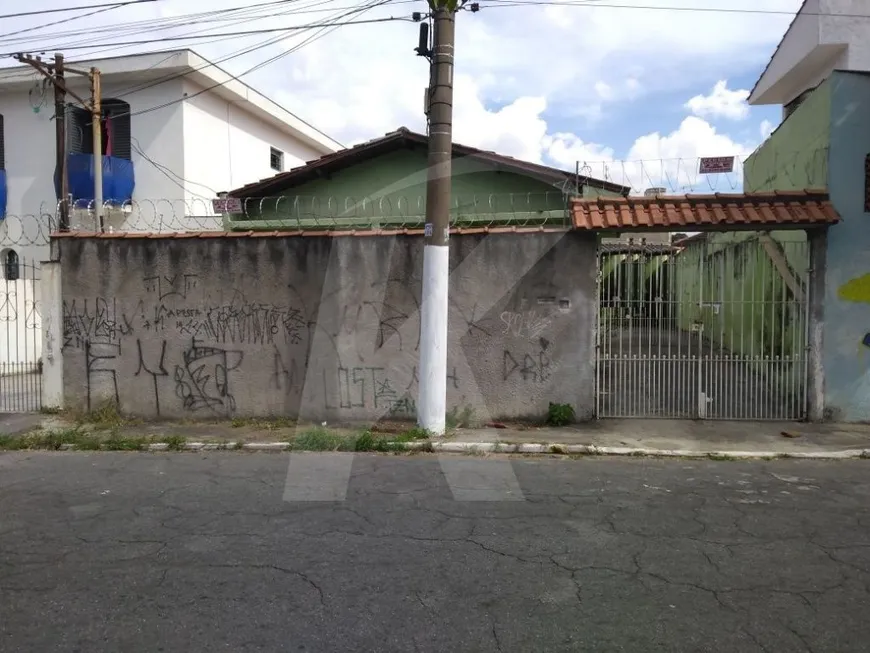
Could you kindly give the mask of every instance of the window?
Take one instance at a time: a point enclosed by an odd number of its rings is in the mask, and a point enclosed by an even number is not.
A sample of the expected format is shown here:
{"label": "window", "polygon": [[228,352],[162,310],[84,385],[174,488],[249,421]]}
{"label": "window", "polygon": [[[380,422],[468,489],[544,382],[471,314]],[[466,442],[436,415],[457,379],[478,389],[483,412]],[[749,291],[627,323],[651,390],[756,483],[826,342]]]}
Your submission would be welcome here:
{"label": "window", "polygon": [[284,168],[284,153],[276,148],[272,147],[270,150],[270,165],[273,170],[280,172],[282,172]]}
{"label": "window", "polygon": [[3,254],[4,276],[7,281],[17,281],[20,277],[19,259],[17,253],[13,250],[8,250]]}
{"label": "window", "polygon": [[[131,159],[131,142],[130,109],[129,104],[121,100],[110,98],[102,99],[102,117],[101,121],[102,141],[102,155],[127,159]],[[90,112],[80,107],[71,107],[69,111],[68,140],[68,151],[72,154],[93,154],[93,138],[92,125],[93,121]]]}

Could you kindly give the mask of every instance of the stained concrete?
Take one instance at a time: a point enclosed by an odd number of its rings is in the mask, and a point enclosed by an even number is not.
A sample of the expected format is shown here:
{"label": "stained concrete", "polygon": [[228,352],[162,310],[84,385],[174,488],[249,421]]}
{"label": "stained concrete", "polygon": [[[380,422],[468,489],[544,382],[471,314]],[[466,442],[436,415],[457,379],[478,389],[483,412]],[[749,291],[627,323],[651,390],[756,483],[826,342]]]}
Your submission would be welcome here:
{"label": "stained concrete", "polygon": [[[146,417],[223,418],[239,416],[291,416],[311,420],[375,420],[384,416],[413,417],[416,413],[423,239],[409,236],[327,237],[240,236],[209,238],[63,238],[56,241],[62,268],[64,384],[66,406],[93,409],[107,401],[117,403],[123,412]],[[572,232],[461,235],[451,238],[448,374],[448,406],[482,419],[544,415],[550,402],[571,403],[581,419],[593,415],[596,237]]]}

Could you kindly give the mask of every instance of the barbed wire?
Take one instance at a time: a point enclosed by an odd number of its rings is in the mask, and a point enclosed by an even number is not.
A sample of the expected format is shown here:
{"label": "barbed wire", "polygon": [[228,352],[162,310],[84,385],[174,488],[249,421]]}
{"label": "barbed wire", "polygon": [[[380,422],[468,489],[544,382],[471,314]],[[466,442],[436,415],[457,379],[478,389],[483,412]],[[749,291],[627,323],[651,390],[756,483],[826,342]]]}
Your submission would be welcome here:
{"label": "barbed wire", "polygon": [[828,152],[827,146],[799,151],[785,152],[758,150],[752,154],[733,156],[733,169],[728,172],[701,174],[700,170],[703,157],[648,160],[633,160],[579,161],[577,165],[582,183],[588,177],[590,186],[594,186],[595,178],[631,188],[631,194],[638,195],[651,188],[659,188],[663,194],[707,193],[712,192],[736,193],[763,189],[772,190],[804,189],[808,186],[826,185]]}
{"label": "barbed wire", "polygon": [[[664,195],[735,193],[745,191],[809,189],[827,186],[827,147],[799,152],[759,152],[749,157],[735,157],[733,172],[708,175],[698,174],[699,159],[585,162],[578,166],[580,174],[543,192],[454,194],[451,199],[450,220],[455,227],[531,226],[566,227],[570,224],[569,206],[572,196],[614,195],[622,185],[631,189],[630,196],[639,196],[651,188]],[[293,195],[239,199],[231,215],[216,214],[212,199],[200,196],[192,198],[139,199],[121,204],[104,204],[102,226],[96,218],[93,202],[77,201],[69,208],[70,230],[82,232],[133,232],[168,233],[199,231],[278,231],[327,230],[422,229],[425,221],[426,199],[415,182],[414,192],[393,192],[403,184],[395,184],[367,195]],[[0,247],[49,245],[51,234],[60,229],[60,204],[51,200],[31,212],[11,213],[0,220]],[[611,186],[604,190],[596,180],[610,181]],[[193,193],[183,181],[178,184]]]}

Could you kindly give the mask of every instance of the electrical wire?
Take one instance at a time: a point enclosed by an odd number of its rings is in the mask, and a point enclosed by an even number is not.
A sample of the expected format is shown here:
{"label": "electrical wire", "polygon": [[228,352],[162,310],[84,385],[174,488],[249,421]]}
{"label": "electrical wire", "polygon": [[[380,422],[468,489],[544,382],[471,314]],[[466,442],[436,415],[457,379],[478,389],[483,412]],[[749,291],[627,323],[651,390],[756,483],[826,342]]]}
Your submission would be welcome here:
{"label": "electrical wire", "polygon": [[[250,22],[254,22],[268,17],[296,15],[304,13],[310,13],[328,11],[335,11],[334,8],[313,9],[307,10],[308,7],[314,7],[336,1],[334,0],[321,0],[309,5],[305,5],[305,9],[288,11],[279,14],[257,15],[241,20],[235,21],[238,25]],[[209,40],[197,42],[198,46],[225,41],[231,39],[237,39],[238,37],[233,35],[211,38],[212,35],[205,35]],[[99,49],[89,53],[88,58],[92,58],[94,54],[98,54],[122,49],[126,46],[112,46],[111,48]],[[209,31],[211,27],[207,27],[190,32],[186,32],[176,36],[191,36]],[[296,2],[299,0],[289,0],[291,2]],[[127,92],[122,89],[121,93]],[[286,3],[288,0],[281,0]]]}
{"label": "electrical wire", "polygon": [[[373,19],[369,21],[356,21],[327,23],[319,32],[309,37],[299,44],[264,61],[259,63],[237,75],[230,75],[232,81],[241,81],[240,78],[293,53],[337,28],[350,24],[361,24],[367,22],[385,22],[393,20],[412,20],[408,18],[391,18]],[[148,108],[129,112],[130,116],[140,115],[165,108],[193,98],[224,85],[229,82],[219,82],[194,93],[186,95],[178,99]],[[351,13],[357,13],[364,12],[389,3],[391,0],[381,0],[381,1],[364,6]],[[267,46],[258,46],[258,49]]]}
{"label": "electrical wire", "polygon": [[[175,184],[184,190],[189,190],[182,184],[194,185],[205,189],[211,192],[213,196],[217,196],[217,191],[210,187],[204,184],[188,180],[179,175],[166,166],[155,161],[146,154],[141,147],[137,139],[131,137],[131,149],[141,156],[145,160]],[[203,199],[211,199],[211,198],[191,192],[194,195]]]}
{"label": "electrical wire", "polygon": [[[93,47],[112,46],[128,46],[179,41],[200,38],[213,38],[248,36],[271,33],[283,33],[310,29],[330,27],[332,24],[324,22],[303,25],[253,30],[246,30],[234,32],[221,33],[200,37],[192,36],[177,36],[113,43],[102,44],[95,46],[90,45],[66,46],[65,50],[85,49]],[[337,25],[340,26],[381,23],[402,20],[411,21],[411,18],[385,17],[381,18],[367,19],[356,21],[350,21]],[[44,47],[42,48],[30,48],[29,51],[46,51],[52,48]],[[11,56],[19,52],[6,52],[0,56]]]}
{"label": "electrical wire", "polygon": [[[98,26],[76,30],[69,30],[38,35],[42,38],[55,38],[62,39],[81,36],[88,37],[83,41],[75,42],[90,42],[98,40],[100,35],[111,34],[116,37],[119,35],[143,33],[202,23],[236,21],[239,17],[257,14],[253,18],[266,18],[281,15],[281,13],[261,14],[256,13],[279,5],[295,3],[301,0],[270,0],[272,1],[243,7],[228,8],[161,18],[153,18],[127,23],[123,25],[112,25]],[[9,45],[13,43],[30,41],[33,37],[6,38],[0,35],[0,44]],[[61,42],[57,47],[65,47]]]}
{"label": "electrical wire", "polygon": [[[117,2],[110,5],[104,4],[81,5],[77,6],[60,8],[39,10],[10,14],[0,15],[0,19],[14,18],[55,13],[71,12],[76,11],[98,8],[113,7],[129,3],[121,3]],[[151,2],[157,0],[133,0],[136,2]]]}
{"label": "electrical wire", "polygon": [[[648,10],[699,13],[774,15],[795,16],[795,11],[759,9],[691,6],[665,6],[630,4],[621,4],[598,2],[584,2],[577,0],[479,0],[481,9],[490,9],[500,7],[525,6],[551,6],[593,8]],[[846,18],[870,18],[867,14],[855,14],[802,11],[800,15]]]}
{"label": "electrical wire", "polygon": [[105,7],[97,10],[56,21],[42,25],[35,26],[4,34],[3,38],[7,37],[39,30],[56,25],[64,24],[73,21],[103,13],[109,11],[122,8],[130,5],[154,2],[158,0],[128,0],[128,1],[117,5]]}

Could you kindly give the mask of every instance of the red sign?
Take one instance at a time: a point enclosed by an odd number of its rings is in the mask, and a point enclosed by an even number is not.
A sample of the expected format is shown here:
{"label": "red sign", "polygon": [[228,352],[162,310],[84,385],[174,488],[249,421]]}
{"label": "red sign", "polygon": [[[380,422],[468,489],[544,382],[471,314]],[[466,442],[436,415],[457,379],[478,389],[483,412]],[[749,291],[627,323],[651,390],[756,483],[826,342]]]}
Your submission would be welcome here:
{"label": "red sign", "polygon": [[233,213],[242,213],[241,200],[237,198],[226,198],[222,199],[212,199],[213,210],[216,214]]}
{"label": "red sign", "polygon": [[699,174],[713,174],[733,172],[734,166],[734,156],[729,157],[702,157],[700,160]]}

